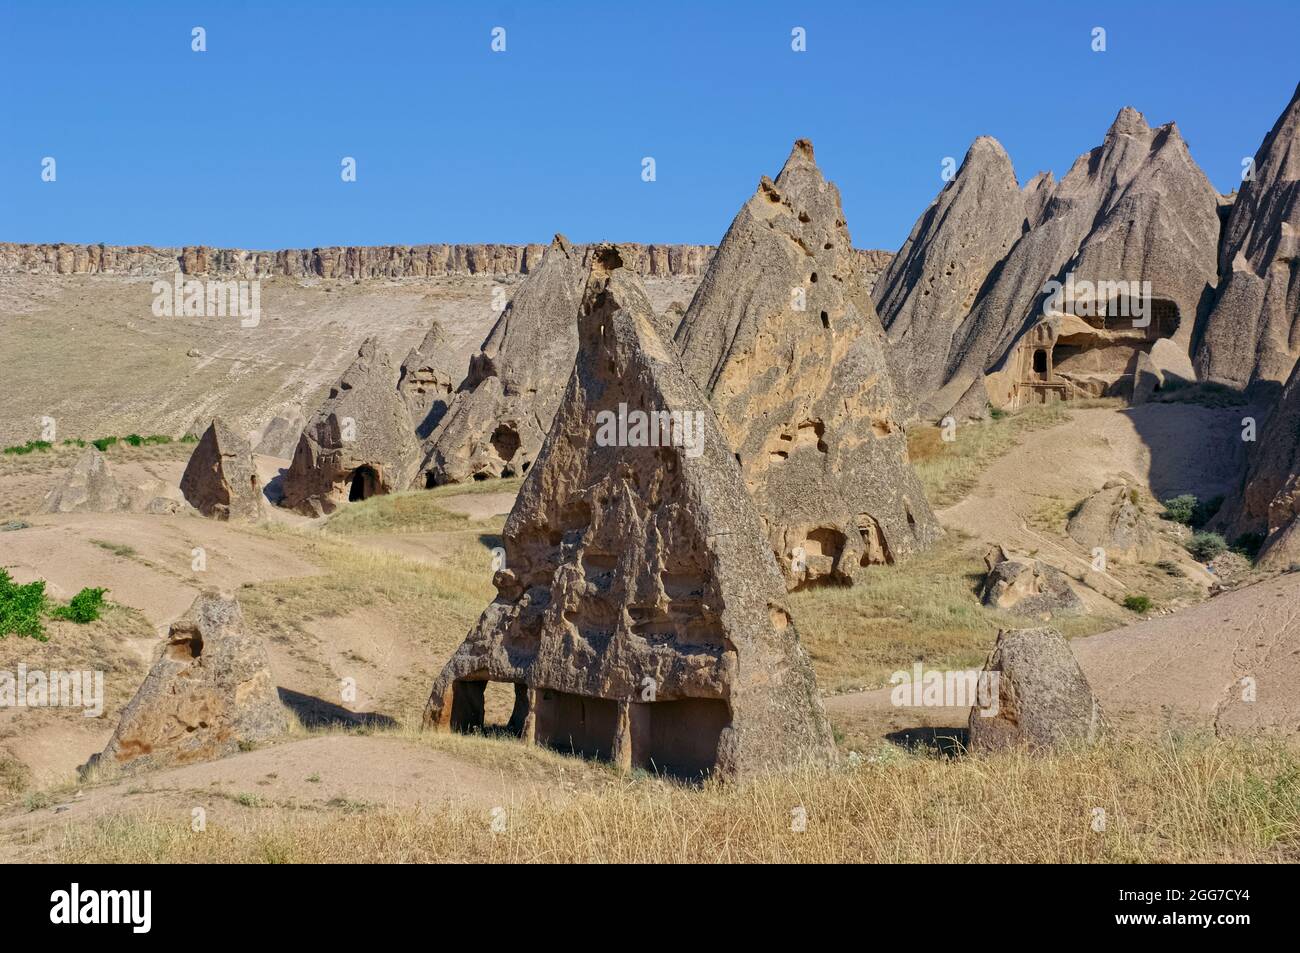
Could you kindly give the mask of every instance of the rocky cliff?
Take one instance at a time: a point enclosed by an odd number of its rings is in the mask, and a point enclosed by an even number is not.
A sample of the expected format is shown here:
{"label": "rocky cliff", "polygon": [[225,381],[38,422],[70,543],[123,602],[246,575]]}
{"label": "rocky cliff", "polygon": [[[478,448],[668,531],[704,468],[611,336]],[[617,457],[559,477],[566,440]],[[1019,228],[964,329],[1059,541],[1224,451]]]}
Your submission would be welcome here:
{"label": "rocky cliff", "polygon": [[[467,275],[528,274],[540,264],[546,244],[437,244],[410,246],[356,246],[256,251],[199,246],[173,247],[0,243],[0,274],[97,274],[147,277],[174,273],[178,268],[183,274],[236,278],[272,277],[276,276],[351,279]],[[707,267],[715,248],[704,245],[629,244],[620,246],[631,258],[626,265],[642,277],[699,276]],[[858,255],[868,285],[884,270],[893,254],[880,250],[859,250]],[[585,267],[591,246],[579,246]]]}

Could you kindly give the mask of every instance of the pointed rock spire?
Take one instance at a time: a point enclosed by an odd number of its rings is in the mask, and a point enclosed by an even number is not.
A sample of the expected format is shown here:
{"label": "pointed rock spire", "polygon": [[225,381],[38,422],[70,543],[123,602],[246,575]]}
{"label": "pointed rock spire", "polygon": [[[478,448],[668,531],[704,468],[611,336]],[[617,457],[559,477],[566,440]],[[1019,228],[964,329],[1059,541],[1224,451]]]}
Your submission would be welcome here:
{"label": "pointed rock spire", "polygon": [[482,726],[484,687],[488,680],[514,683],[516,703],[509,725],[526,740],[611,760],[624,769],[637,767],[689,778],[711,773],[731,778],[833,757],[833,746],[811,667],[786,607],[781,576],[729,448],[706,399],[680,368],[675,354],[655,330],[653,307],[616,247],[597,249],[581,306],[577,359],[551,429],[503,530],[504,562],[495,576],[496,597],[435,681],[424,717],[427,726],[468,731]]}
{"label": "pointed rock spire", "polygon": [[911,393],[929,394],[943,384],[943,374],[954,331],[971,308],[987,276],[1021,236],[1026,218],[1026,193],[1021,192],[1010,160],[998,140],[985,136],[975,139],[957,173],[914,225],[911,234],[873,290],[873,297]]}
{"label": "pointed rock spire", "polygon": [[261,481],[247,441],[238,435],[219,418],[213,418],[191,455],[180,483],[181,492],[187,501],[205,516],[219,520],[257,520],[263,517]]}
{"label": "pointed rock spire", "polygon": [[46,494],[41,511],[48,513],[94,512],[115,512],[128,508],[129,496],[113,475],[106,458],[96,447],[90,446],[83,452],[55,486]]}
{"label": "pointed rock spire", "polygon": [[908,458],[902,426],[906,411],[887,362],[887,342],[853,252],[838,193],[815,166],[811,145],[799,140],[775,182],[763,177],[756,194],[741,208],[715,255],[675,335],[685,370],[709,398],[760,514],[789,586],[819,580],[853,581],[868,564],[894,562],[930,545],[941,534]]}
{"label": "pointed rock spire", "polygon": [[1196,356],[1197,369],[1204,378],[1240,387],[1265,382],[1275,386],[1287,380],[1300,354],[1300,251],[1300,86],[1259,148],[1229,214],[1221,245],[1219,265],[1223,277]]}
{"label": "pointed rock spire", "polygon": [[290,466],[284,477],[282,505],[313,516],[329,513],[341,503],[406,489],[414,474],[419,452],[406,403],[397,390],[398,371],[374,338],[365,339],[352,363],[330,391],[301,434]]}
{"label": "pointed rock spire", "polygon": [[398,388],[408,407],[417,437],[423,439],[430,435],[446,412],[455,384],[445,364],[447,337],[441,325],[435,321],[418,347],[412,349],[400,367]]}
{"label": "pointed rock spire", "polygon": [[576,351],[576,330],[573,326],[583,279],[581,251],[557,233],[538,268],[522,284],[471,361],[469,374],[452,398],[440,425],[425,442],[417,486],[424,487],[491,477],[522,475],[535,460],[554,414]]}

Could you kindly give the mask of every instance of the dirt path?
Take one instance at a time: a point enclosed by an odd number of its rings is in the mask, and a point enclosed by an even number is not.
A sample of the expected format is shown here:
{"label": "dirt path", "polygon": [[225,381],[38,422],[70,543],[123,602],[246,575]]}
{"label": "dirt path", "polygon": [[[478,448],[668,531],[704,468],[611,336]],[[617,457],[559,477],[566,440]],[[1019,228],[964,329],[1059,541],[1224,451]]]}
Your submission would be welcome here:
{"label": "dirt path", "polygon": [[[1220,735],[1261,733],[1300,743],[1300,634],[1300,573],[1291,573],[1222,595],[1184,611],[1072,641],[1071,647],[1102,705],[1109,724],[1122,731],[1150,733],[1172,728],[1212,729]],[[965,728],[969,708],[893,706],[890,688],[828,697],[824,702],[833,723],[873,738],[904,732],[921,733],[936,727]],[[1249,701],[1251,683],[1242,679],[1253,679],[1254,699]]]}

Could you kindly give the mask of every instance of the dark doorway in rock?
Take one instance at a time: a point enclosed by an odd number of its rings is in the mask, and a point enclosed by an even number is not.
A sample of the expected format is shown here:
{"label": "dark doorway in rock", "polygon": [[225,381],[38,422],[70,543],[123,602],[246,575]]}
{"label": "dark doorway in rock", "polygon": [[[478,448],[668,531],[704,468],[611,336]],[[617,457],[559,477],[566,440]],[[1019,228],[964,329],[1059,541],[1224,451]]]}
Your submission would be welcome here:
{"label": "dark doorway in rock", "polygon": [[561,752],[591,759],[609,761],[612,757],[618,723],[618,704],[612,700],[583,696],[543,688],[539,693],[536,721],[536,741]]}
{"label": "dark doorway in rock", "polygon": [[379,488],[379,480],[377,471],[369,465],[362,465],[353,471],[348,498],[350,502],[362,501],[376,494]]}
{"label": "dark doorway in rock", "polygon": [[490,439],[492,446],[503,463],[508,463],[514,456],[520,447],[521,441],[516,431],[508,425],[503,424],[497,427]]}
{"label": "dark doorway in rock", "polygon": [[1040,380],[1048,380],[1048,358],[1046,350],[1042,348],[1035,350],[1033,357],[1033,372],[1035,377]]}

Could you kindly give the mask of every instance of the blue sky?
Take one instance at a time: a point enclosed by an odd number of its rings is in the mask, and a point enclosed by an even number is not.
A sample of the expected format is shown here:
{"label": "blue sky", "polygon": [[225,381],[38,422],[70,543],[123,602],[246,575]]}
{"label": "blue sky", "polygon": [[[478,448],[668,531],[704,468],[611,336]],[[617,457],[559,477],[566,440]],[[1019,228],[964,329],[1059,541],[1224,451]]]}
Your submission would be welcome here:
{"label": "blue sky", "polygon": [[[822,170],[840,186],[855,245],[896,249],[939,187],[942,158],[961,158],[975,135],[992,134],[1007,147],[1022,183],[1042,168],[1062,175],[1075,157],[1098,143],[1120,106],[1132,104],[1154,124],[1175,120],[1215,187],[1227,192],[1300,81],[1300,3],[1010,3],[931,0],[922,3],[490,2],[279,0],[217,3],[0,1],[0,240],[274,248],[342,244],[546,241],[557,230],[576,240],[715,243],[762,174],[775,175],[797,136],[812,138]],[[340,180],[342,157],[357,158],[357,182]],[[207,29],[207,53],[191,52],[193,26]],[[494,26],[506,27],[506,52],[489,49]],[[806,29],[807,51],[791,51],[791,29]],[[57,161],[57,181],[41,182],[41,160]],[[1105,53],[1089,48],[1096,25],[1107,30]],[[656,159],[656,182],[641,181],[644,156]]]}

